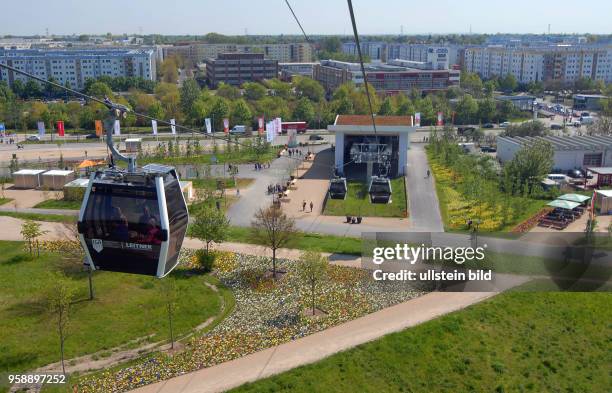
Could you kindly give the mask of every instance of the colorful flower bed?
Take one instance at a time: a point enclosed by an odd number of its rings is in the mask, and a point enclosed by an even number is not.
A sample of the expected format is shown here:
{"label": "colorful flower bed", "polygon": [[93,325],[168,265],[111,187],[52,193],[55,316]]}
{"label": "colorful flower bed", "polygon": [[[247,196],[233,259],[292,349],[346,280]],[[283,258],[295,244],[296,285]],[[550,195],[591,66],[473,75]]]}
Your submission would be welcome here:
{"label": "colorful flower bed", "polygon": [[[310,289],[298,278],[296,262],[288,260],[278,260],[278,269],[287,272],[275,281],[265,274],[272,264],[269,258],[222,252],[217,255],[213,273],[223,284],[232,289],[236,302],[234,312],[209,332],[191,339],[183,352],[171,356],[159,353],[137,364],[114,371],[108,371],[82,378],[78,384],[78,392],[120,392],[241,357],[257,351],[308,335],[421,295],[423,291],[404,282],[374,281],[366,270],[330,265],[325,279],[321,282],[317,291],[316,306],[326,314],[315,318],[305,316],[304,309],[310,308]],[[189,266],[195,263],[192,252],[188,251],[182,257],[185,265]]]}

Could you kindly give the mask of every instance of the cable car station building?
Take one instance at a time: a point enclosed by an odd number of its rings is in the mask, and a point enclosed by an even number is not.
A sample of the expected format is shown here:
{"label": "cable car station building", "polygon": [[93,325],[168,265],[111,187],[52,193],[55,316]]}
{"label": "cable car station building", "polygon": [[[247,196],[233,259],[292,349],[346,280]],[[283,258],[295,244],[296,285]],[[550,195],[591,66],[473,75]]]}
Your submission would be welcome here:
{"label": "cable car station building", "polygon": [[[376,134],[373,129],[371,115],[337,115],[334,124],[328,126],[328,130],[335,133],[335,164],[338,173],[349,178],[357,179],[382,174],[391,178],[405,175],[407,163],[407,153],[410,141],[410,134],[416,130],[412,116],[375,116]],[[379,160],[382,156],[387,163],[387,168],[382,168],[384,164]],[[374,162],[369,169],[366,161]],[[368,173],[371,169],[372,173]]]}

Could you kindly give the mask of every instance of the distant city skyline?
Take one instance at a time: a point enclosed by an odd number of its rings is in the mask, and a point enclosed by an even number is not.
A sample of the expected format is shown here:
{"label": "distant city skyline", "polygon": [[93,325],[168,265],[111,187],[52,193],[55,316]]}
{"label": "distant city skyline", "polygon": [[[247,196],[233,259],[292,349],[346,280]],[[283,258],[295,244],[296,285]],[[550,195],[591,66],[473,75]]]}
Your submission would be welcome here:
{"label": "distant city skyline", "polygon": [[[262,0],[258,1],[236,0],[217,1],[199,0],[177,0],[173,2],[157,0],[109,0],[102,2],[75,2],[71,0],[22,0],[5,4],[0,15],[0,35],[46,35],[47,28],[51,35],[94,34],[124,34],[202,35],[212,32],[230,35],[257,35],[300,34],[299,29],[283,0]],[[540,2],[517,0],[503,4],[488,0],[413,2],[402,0],[354,0],[354,5],[359,31],[363,35],[386,34],[431,34],[470,33],[519,33],[546,34],[550,23],[552,34],[611,34],[612,0],[590,0],[579,3],[565,0]],[[308,34],[352,34],[346,0],[289,0]]]}

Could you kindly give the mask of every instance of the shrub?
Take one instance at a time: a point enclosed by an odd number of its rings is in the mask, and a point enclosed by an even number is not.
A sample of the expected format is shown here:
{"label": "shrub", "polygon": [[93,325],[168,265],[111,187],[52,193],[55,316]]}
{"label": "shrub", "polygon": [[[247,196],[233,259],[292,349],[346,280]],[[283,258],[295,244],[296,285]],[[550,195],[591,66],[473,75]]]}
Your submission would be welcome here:
{"label": "shrub", "polygon": [[211,271],[214,263],[215,257],[214,253],[209,253],[205,250],[201,249],[197,250],[195,255],[197,263],[197,267],[203,271],[203,272],[207,273]]}

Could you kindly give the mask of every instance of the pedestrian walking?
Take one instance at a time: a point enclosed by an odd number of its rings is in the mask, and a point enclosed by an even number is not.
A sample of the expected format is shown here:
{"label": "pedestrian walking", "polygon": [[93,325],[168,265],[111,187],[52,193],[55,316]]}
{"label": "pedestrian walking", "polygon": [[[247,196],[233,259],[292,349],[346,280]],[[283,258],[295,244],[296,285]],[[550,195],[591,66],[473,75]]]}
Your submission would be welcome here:
{"label": "pedestrian walking", "polygon": [[306,211],[305,210],[307,204],[305,200],[303,200],[302,207],[302,211]]}
{"label": "pedestrian walking", "polygon": [[430,176],[430,171],[428,168],[427,173],[427,178],[431,177]]}
{"label": "pedestrian walking", "polygon": [[313,210],[313,207],[314,205],[312,201],[310,201],[310,212],[314,211]]}

